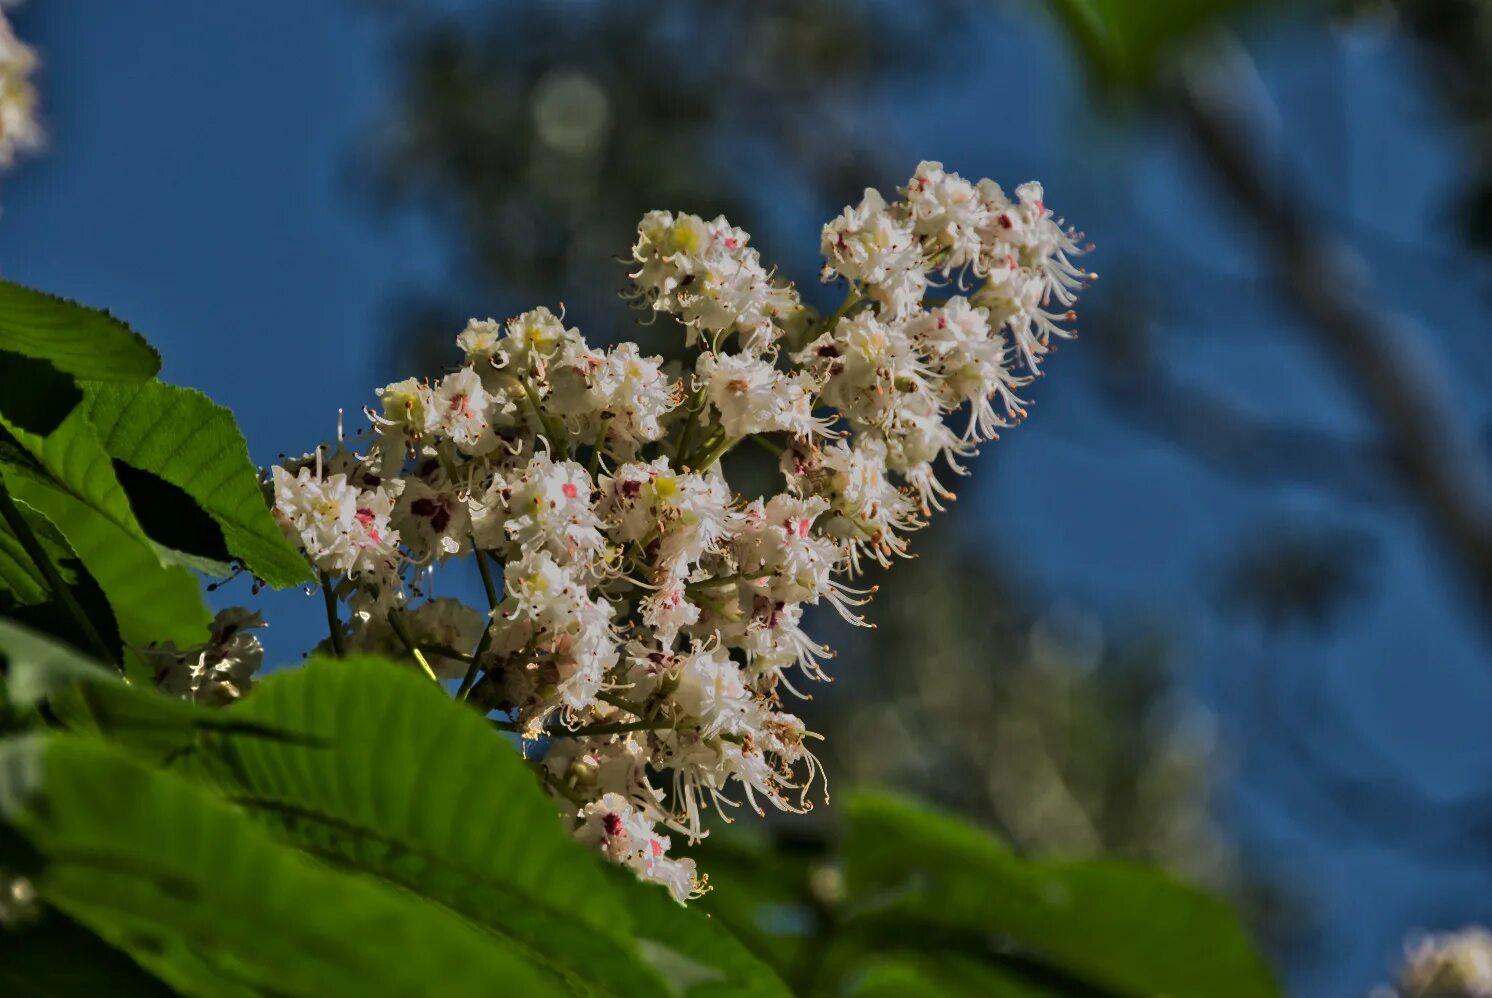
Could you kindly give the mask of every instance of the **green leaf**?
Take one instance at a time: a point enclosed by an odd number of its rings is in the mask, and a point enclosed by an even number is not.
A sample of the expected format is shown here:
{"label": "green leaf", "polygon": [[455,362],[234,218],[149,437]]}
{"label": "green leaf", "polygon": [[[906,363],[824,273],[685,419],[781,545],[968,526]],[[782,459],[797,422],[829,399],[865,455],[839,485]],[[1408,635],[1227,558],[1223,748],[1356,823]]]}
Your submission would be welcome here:
{"label": "green leaf", "polygon": [[1133,864],[1108,860],[1025,861],[967,824],[885,796],[858,796],[851,801],[845,856],[849,899],[867,921],[929,925],[1005,938],[1029,951],[1032,957],[1089,984],[1127,995],[1208,995],[1217,998],[1266,998],[1279,992],[1267,966],[1254,949],[1232,912],[1221,902],[1158,871]]}
{"label": "green leaf", "polygon": [[1056,0],[1052,7],[1083,54],[1091,70],[1107,83],[1143,90],[1153,85],[1166,58],[1187,42],[1251,8],[1262,6],[1268,0]]}
{"label": "green leaf", "polygon": [[14,497],[51,519],[108,599],[123,641],[142,648],[156,642],[173,641],[181,648],[206,641],[211,615],[202,597],[200,583],[190,571],[178,565],[162,565],[155,548],[139,534],[125,529],[73,494],[51,486],[28,475],[6,469],[5,480]]}
{"label": "green leaf", "polygon": [[[50,594],[45,580],[16,535],[6,522],[0,521],[0,590],[10,593],[14,605],[33,605],[48,600]],[[17,502],[18,509],[65,582],[72,583],[76,577],[68,562],[74,556],[62,535],[46,517],[25,504]]]}
{"label": "green leaf", "polygon": [[932,953],[905,952],[890,956],[864,954],[869,959],[850,992],[857,998],[901,998],[908,995],[930,998],[958,998],[975,995],[985,998],[1077,998],[1082,993],[1066,988],[1059,990],[1034,983],[996,964],[945,951]]}
{"label": "green leaf", "polygon": [[522,943],[569,972],[573,984],[611,994],[656,993],[664,986],[657,970],[687,994],[784,994],[774,976],[700,916],[676,904],[659,888],[646,887],[610,867],[571,838],[528,765],[482,718],[412,671],[377,659],[315,660],[302,669],[272,676],[247,698],[223,713],[232,719],[261,723],[323,739],[328,748],[219,736],[206,738],[196,756],[236,802],[269,820],[283,836],[331,862],[374,875],[464,915],[500,937]]}
{"label": "green leaf", "polygon": [[143,338],[110,314],[4,280],[0,280],[0,349],[46,361],[79,378],[101,381],[140,381],[153,377],[160,369],[160,356]]}
{"label": "green leaf", "polygon": [[273,837],[269,831],[201,786],[177,775],[154,770],[95,740],[53,734],[0,742],[0,812],[39,852],[44,863],[34,881],[41,896],[182,992],[205,995],[419,995],[564,994],[563,985],[516,949],[441,906],[373,879],[332,869]]}
{"label": "green leaf", "polygon": [[35,464],[34,468],[8,462],[8,469],[14,469],[18,474],[7,474],[13,484],[26,476],[47,479],[96,511],[120,530],[143,544],[149,541],[135,517],[126,494],[115,476],[112,461],[89,421],[84,407],[74,410],[53,432],[43,435],[30,432],[12,422],[0,411],[0,426]]}
{"label": "green leaf", "polygon": [[61,371],[50,363],[5,350],[0,350],[0,410],[15,423],[31,432],[44,435],[55,430],[82,399],[82,393],[73,377]]}
{"label": "green leaf", "polygon": [[116,672],[108,666],[95,662],[35,631],[10,620],[0,619],[0,657],[5,660],[5,680],[10,703],[23,708],[31,708],[78,682],[99,682],[124,686]]}
{"label": "green leaf", "polygon": [[[287,542],[268,509],[245,443],[231,412],[194,390],[153,381],[137,385],[85,384],[86,408],[104,449],[111,457],[180,489],[216,522],[227,551],[242,560],[249,570],[276,588],[301,584],[312,576],[303,555]],[[195,554],[217,555],[175,543],[153,533],[156,540]]]}

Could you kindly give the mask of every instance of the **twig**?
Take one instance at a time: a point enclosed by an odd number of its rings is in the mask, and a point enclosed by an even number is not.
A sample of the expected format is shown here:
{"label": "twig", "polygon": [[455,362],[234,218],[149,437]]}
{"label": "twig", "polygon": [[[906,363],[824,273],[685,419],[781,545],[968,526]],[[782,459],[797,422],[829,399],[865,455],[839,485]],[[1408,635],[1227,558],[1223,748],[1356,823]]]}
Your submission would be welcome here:
{"label": "twig", "polygon": [[1470,582],[1484,606],[1492,607],[1492,467],[1446,401],[1449,394],[1442,378],[1361,277],[1349,248],[1329,233],[1314,228],[1306,205],[1293,193],[1300,188],[1272,175],[1260,152],[1258,110],[1245,103],[1253,90],[1210,58],[1206,68],[1188,72],[1178,93],[1182,115],[1213,173],[1269,244],[1278,282],[1310,321],[1305,327],[1341,370],[1382,427],[1390,466],[1421,511],[1447,555]]}
{"label": "twig", "polygon": [[320,572],[320,578],[333,652],[336,657],[343,658],[346,654],[345,643],[336,606],[336,596],[332,589],[330,573]]}

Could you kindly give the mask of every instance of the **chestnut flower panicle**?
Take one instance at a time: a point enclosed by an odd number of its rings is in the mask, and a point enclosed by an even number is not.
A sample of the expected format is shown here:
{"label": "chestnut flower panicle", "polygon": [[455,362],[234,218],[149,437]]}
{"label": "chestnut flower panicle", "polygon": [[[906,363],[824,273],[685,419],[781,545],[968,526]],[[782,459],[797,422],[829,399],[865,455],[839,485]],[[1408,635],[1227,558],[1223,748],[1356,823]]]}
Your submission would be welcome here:
{"label": "chestnut flower panicle", "polygon": [[[805,812],[824,777],[808,744],[818,737],[784,707],[804,681],[824,680],[831,651],[804,631],[805,607],[825,603],[854,624],[872,591],[849,583],[872,563],[885,567],[907,554],[908,538],[952,495],[942,482],[983,444],[1027,415],[1021,393],[1068,328],[1074,293],[1093,276],[1076,267],[1080,236],[1051,215],[1038,185],[1021,185],[1012,201],[992,182],[969,183],[936,163],[922,163],[894,202],[872,190],[823,228],[824,279],[845,282],[845,299],[832,314],[814,313],[728,221],[655,210],[639,223],[629,296],[656,319],[679,324],[690,355],[681,372],[627,343],[601,350],[542,306],[506,321],[472,319],[456,338],[462,362],[438,380],[405,379],[377,390],[366,454],[320,450],[271,470],[274,514],[339,600],[330,648],[381,652],[419,664],[434,680],[460,681],[455,694],[522,739],[578,839],[685,900],[705,888],[691,860],[670,858],[671,834],[697,841],[708,809]],[[775,494],[746,498],[733,491],[720,461],[748,437],[777,454],[783,485]],[[482,611],[429,591],[437,566],[462,557],[477,561],[489,599]]]}

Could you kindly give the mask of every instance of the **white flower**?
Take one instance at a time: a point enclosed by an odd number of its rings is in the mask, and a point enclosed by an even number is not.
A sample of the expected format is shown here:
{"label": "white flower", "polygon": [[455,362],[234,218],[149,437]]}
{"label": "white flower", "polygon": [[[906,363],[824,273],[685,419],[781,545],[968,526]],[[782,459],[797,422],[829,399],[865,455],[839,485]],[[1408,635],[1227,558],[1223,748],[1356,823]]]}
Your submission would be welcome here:
{"label": "white flower", "polygon": [[293,476],[281,466],[272,470],[274,489],[274,511],[287,535],[304,549],[310,559],[321,571],[351,575],[384,575],[396,566],[400,558],[398,532],[389,527],[389,518],[394,502],[383,487],[363,491],[348,483],[345,473],[318,480],[311,468],[303,467]]}
{"label": "white flower", "polygon": [[1441,996],[1465,996],[1469,998],[1492,998],[1492,933],[1480,926],[1471,926],[1456,932],[1425,936],[1407,945],[1404,965],[1399,974],[1399,994],[1406,998],[1437,998]]}
{"label": "white flower", "polygon": [[510,658],[506,667],[539,672],[562,702],[576,711],[592,704],[603,683],[605,674],[620,658],[610,624],[615,609],[606,601],[592,599],[586,585],[571,570],[559,564],[547,551],[541,550],[505,565],[503,600],[494,613],[492,650],[498,655]]}
{"label": "white flower", "polygon": [[412,560],[423,563],[433,558],[442,559],[462,553],[469,544],[471,525],[469,509],[460,491],[453,487],[436,488],[421,478],[412,477],[405,480],[405,487],[393,509],[392,520],[409,551]]}
{"label": "white flower", "polygon": [[744,684],[740,667],[731,660],[728,653],[716,643],[696,646],[689,654],[682,656],[671,700],[682,712],[682,717],[696,726],[703,737],[712,738],[720,734],[744,734],[751,730],[757,711],[754,700]]}
{"label": "white flower", "polygon": [[926,161],[918,165],[913,177],[903,189],[917,235],[931,245],[931,252],[938,254],[938,269],[946,272],[964,267],[978,260],[982,247],[981,229],[987,224],[987,210],[975,186],[954,173],[945,172],[941,163]]}
{"label": "white flower", "polygon": [[688,599],[683,582],[676,579],[669,579],[639,602],[639,612],[644,624],[652,631],[661,647],[671,647],[680,630],[697,623],[700,617],[700,608]]}
{"label": "white flower", "polygon": [[474,368],[465,367],[444,377],[433,389],[431,402],[435,412],[436,430],[465,454],[476,455],[487,453],[497,446],[498,441],[491,428],[489,413],[494,404]]}
{"label": "white flower", "polygon": [[610,793],[583,808],[579,815],[581,823],[575,834],[580,841],[595,848],[613,861],[628,866],[642,878],[665,884],[679,903],[704,894],[706,888],[696,873],[693,859],[675,860],[666,856],[671,840],[656,832],[651,821],[618,794]]}
{"label": "white flower", "polygon": [[546,379],[547,365],[565,346],[578,343],[583,347],[584,343],[577,330],[565,327],[562,318],[544,306],[524,313],[507,321],[507,335],[499,342],[495,365],[511,378],[532,383]]}
{"label": "white flower", "polygon": [[374,391],[382,406],[382,416],[369,413],[370,417],[380,432],[380,448],[383,453],[387,467],[395,467],[402,462],[402,456],[440,426],[441,410],[429,385],[413,378],[385,386]]}
{"label": "white flower", "polygon": [[493,319],[480,320],[472,317],[462,332],[457,336],[456,343],[465,355],[467,364],[476,367],[485,364],[489,366],[498,354],[500,342],[503,334],[502,326]]}
{"label": "white flower", "polygon": [[[940,403],[950,410],[970,404],[970,417],[965,440],[993,440],[998,429],[1011,425],[1011,419],[1024,417],[1025,411],[1015,390],[1031,379],[1018,377],[1009,369],[1010,351],[1004,336],[990,326],[988,309],[971,305],[967,297],[955,296],[942,307],[931,310],[909,324],[908,332],[920,351],[929,358],[928,365],[936,376],[934,384]],[[998,411],[992,403],[997,398],[1002,404]]]}
{"label": "white flower", "polygon": [[672,471],[667,458],[659,458],[648,464],[626,464],[618,468],[610,478],[603,478],[599,508],[613,537],[620,542],[641,545],[651,562],[667,575],[682,577],[705,553],[715,550],[728,534],[731,499],[723,480],[717,476]]}
{"label": "white flower", "polygon": [[39,62],[33,50],[18,39],[4,13],[0,10],[0,167],[10,167],[20,154],[36,150],[42,145],[44,136],[36,114],[37,94],[30,77]]}
{"label": "white flower", "polygon": [[544,454],[535,455],[521,478],[512,483],[507,498],[507,516],[504,529],[516,548],[525,554],[543,550],[564,564],[588,564],[602,552],[605,543],[592,502],[593,487],[586,469],[574,461],[553,462]]}
{"label": "white flower", "polygon": [[743,347],[754,354],[766,350],[780,333],[775,322],[802,308],[794,289],[775,283],[763,268],[756,250],[746,246],[749,236],[720,217],[708,222],[692,214],[651,211],[640,222],[633,257],[639,268],[631,274],[639,296],[656,311],[674,314],[686,327],[686,345],[693,345],[702,333],[738,333]]}
{"label": "white flower", "polygon": [[606,421],[608,439],[621,445],[629,455],[635,452],[637,444],[659,440],[663,435],[661,419],[680,403],[677,382],[662,373],[662,357],[643,357],[635,343],[619,344],[607,353],[593,388],[593,405]]}
{"label": "white flower", "polygon": [[874,284],[880,283],[896,272],[922,269],[921,251],[910,220],[891,211],[878,191],[867,188],[859,205],[846,208],[842,214],[823,227],[821,246],[829,274],[842,276],[852,281]]}

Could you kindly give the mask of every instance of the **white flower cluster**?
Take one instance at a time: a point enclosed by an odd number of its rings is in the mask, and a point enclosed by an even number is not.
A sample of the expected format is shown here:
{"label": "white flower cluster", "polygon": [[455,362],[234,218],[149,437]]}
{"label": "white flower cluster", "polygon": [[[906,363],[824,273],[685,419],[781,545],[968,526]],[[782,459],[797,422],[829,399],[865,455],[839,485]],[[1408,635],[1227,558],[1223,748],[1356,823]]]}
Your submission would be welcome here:
{"label": "white flower cluster", "polygon": [[4,12],[0,8],[0,167],[10,167],[20,154],[35,150],[43,144],[43,133],[37,118],[37,93],[31,77],[38,63],[35,52],[17,38]]}
{"label": "white flower cluster", "polygon": [[[465,363],[437,381],[405,380],[380,389],[366,453],[321,450],[272,470],[274,512],[348,611],[334,616],[333,650],[375,650],[416,661],[435,679],[463,679],[456,693],[545,753],[537,767],[584,842],[685,898],[703,888],[691,860],[669,858],[666,829],[696,840],[710,806],[805,811],[818,768],[804,723],[784,708],[795,681],[821,679],[828,650],[803,631],[804,606],[826,603],[853,623],[869,591],[845,584],[869,559],[886,566],[947,493],[933,469],[940,461],[957,474],[975,446],[1025,415],[1015,392],[1034,375],[1086,274],[1073,265],[1079,234],[1061,226],[1029,183],[1011,201],[989,180],[975,185],[926,162],[892,205],[873,191],[824,228],[825,276],[849,285],[841,308],[820,316],[760,262],[745,233],[720,219],[652,211],[639,224],[631,297],[685,329],[686,367],[641,355],[633,343],[597,349],[545,307],[502,322],[472,320],[456,339]],[[746,501],[726,481],[720,459],[748,437],[779,455],[783,491]],[[434,564],[471,556],[482,572],[491,605],[484,615],[452,599],[427,599],[424,581]],[[946,420],[966,405],[971,413],[960,431]]]}
{"label": "white flower cluster", "polygon": [[1492,932],[1481,926],[1470,926],[1454,932],[1421,936],[1406,944],[1404,964],[1400,970],[1397,988],[1380,988],[1373,991],[1374,998],[1492,998]]}

